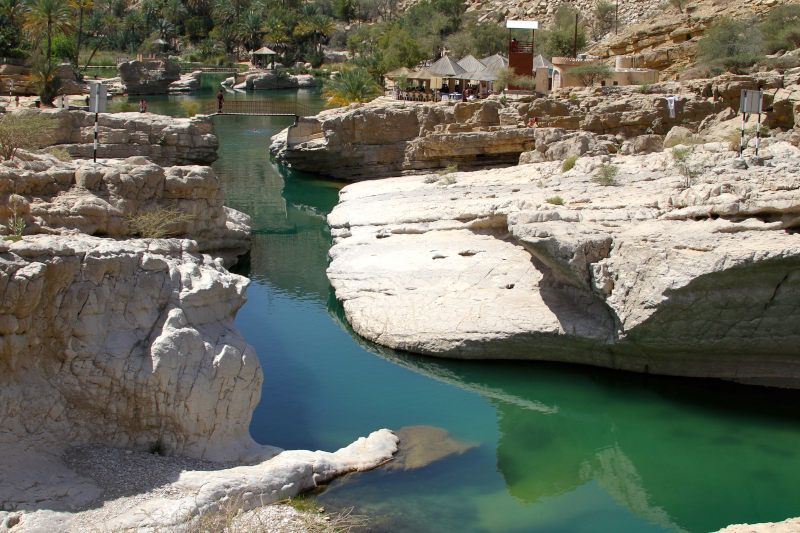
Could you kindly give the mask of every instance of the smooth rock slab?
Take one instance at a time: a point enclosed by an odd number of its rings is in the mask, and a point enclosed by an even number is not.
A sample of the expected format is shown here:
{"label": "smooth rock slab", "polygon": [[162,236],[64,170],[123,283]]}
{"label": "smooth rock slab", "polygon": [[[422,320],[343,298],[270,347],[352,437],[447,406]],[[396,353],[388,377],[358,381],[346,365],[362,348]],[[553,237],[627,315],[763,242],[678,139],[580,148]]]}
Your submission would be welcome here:
{"label": "smooth rock slab", "polygon": [[[543,163],[493,171],[391,179],[353,184],[342,190],[339,204],[328,217],[335,240],[328,275],[356,333],[388,347],[444,357],[499,359],[538,359],[575,362],[653,373],[719,378],[777,386],[800,387],[800,173],[800,150],[786,143],[777,143],[767,149],[765,166],[735,169],[733,154],[717,143],[695,148],[689,162],[694,174],[690,188],[668,152],[641,157],[583,157],[570,172],[561,173],[559,163]],[[617,165],[616,186],[603,186],[593,180],[601,164]]]}

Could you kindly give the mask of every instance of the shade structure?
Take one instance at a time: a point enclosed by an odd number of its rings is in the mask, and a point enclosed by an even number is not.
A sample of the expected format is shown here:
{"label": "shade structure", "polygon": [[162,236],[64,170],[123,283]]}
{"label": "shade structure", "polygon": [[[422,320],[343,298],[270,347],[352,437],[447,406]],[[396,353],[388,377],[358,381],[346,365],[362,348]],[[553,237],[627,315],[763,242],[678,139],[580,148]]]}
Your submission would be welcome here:
{"label": "shade structure", "polygon": [[277,53],[271,49],[265,46],[255,51],[250,52],[250,55],[277,55]]}
{"label": "shade structure", "polygon": [[445,78],[453,78],[462,79],[463,75],[468,72],[449,56],[444,56],[431,65],[427,70],[432,74],[438,77]]}
{"label": "shade structure", "polygon": [[485,68],[483,68],[473,72],[469,72],[463,75],[463,79],[474,81],[496,81],[498,76],[494,73]]}
{"label": "shade structure", "polygon": [[436,76],[427,69],[423,68],[421,69],[410,71],[407,75],[408,80],[431,80],[440,76]]}
{"label": "shade structure", "polygon": [[458,61],[458,65],[465,69],[468,72],[476,72],[485,69],[485,65],[480,61],[471,55],[468,55]]}
{"label": "shade structure", "polygon": [[487,70],[495,74],[502,69],[508,67],[509,63],[508,59],[504,57],[499,54],[497,54],[481,59],[481,62],[485,65]]}
{"label": "shade structure", "polygon": [[388,79],[395,79],[404,76],[409,77],[412,72],[409,68],[405,67],[400,67],[402,68],[395,69],[385,74],[384,77]]}

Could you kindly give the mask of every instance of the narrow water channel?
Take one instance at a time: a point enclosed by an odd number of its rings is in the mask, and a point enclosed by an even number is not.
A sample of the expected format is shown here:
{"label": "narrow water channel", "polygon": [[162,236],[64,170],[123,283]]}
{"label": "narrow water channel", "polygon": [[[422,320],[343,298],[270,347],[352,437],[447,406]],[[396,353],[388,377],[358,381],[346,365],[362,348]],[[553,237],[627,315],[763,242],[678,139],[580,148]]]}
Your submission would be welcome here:
{"label": "narrow water channel", "polygon": [[[352,507],[370,518],[369,531],[406,532],[585,532],[712,531],[731,523],[773,521],[800,515],[800,394],[701,381],[650,377],[566,365],[456,362],[399,354],[367,344],[348,329],[325,275],[330,237],[324,218],[336,202],[339,184],[280,170],[268,158],[269,137],[291,123],[286,118],[216,117],[214,126],[220,141],[220,159],[213,165],[225,182],[227,204],[253,216],[253,248],[249,261],[238,270],[252,279],[247,303],[238,315],[238,327],[260,355],[265,377],[262,398],[250,428],[257,441],[289,448],[334,450],[378,428],[429,425],[444,428],[456,439],[474,445],[464,453],[418,469],[403,471],[378,470],[339,479],[317,498],[329,509]],[[181,115],[195,102],[214,98],[210,88],[200,95],[150,98],[150,111]],[[297,99],[317,109],[323,107],[318,92],[277,91],[239,97]]]}

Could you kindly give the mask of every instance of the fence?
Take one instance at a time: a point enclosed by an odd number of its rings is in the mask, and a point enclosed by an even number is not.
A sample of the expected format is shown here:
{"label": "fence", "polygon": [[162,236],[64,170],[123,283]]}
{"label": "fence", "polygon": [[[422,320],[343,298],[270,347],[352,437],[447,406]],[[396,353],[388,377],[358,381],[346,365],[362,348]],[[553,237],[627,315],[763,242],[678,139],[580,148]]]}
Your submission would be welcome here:
{"label": "fence", "polygon": [[210,102],[205,106],[204,113],[209,114],[236,115],[271,116],[291,116],[298,117],[311,116],[316,114],[304,105],[294,101],[276,100],[256,100],[232,99],[224,102],[220,111],[217,102]]}

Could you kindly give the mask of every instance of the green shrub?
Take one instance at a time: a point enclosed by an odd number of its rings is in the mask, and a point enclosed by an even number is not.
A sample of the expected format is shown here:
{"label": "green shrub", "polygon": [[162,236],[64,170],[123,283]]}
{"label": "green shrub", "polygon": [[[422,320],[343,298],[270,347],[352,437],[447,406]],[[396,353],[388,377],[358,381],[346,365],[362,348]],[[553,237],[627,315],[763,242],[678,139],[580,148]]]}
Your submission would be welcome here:
{"label": "green shrub", "polygon": [[800,46],[800,5],[794,4],[789,4],[776,7],[770,12],[760,27],[761,32],[764,36],[766,49],[770,54],[781,50],[791,50]]}
{"label": "green shrub", "polygon": [[618,174],[619,170],[617,166],[612,164],[605,164],[600,167],[595,175],[592,179],[592,181],[603,186],[611,186],[616,185],[616,177]]}
{"label": "green shrub", "polygon": [[550,197],[544,200],[548,203],[555,205],[563,205],[564,201],[561,197],[557,195],[557,196]]}
{"label": "green shrub", "polygon": [[589,87],[594,85],[611,76],[612,70],[609,66],[602,63],[586,63],[588,64],[581,65],[569,70],[569,74],[577,77],[584,86]]}
{"label": "green shrub", "polygon": [[719,66],[735,73],[741,73],[761,59],[765,49],[763,37],[760,31],[754,29],[755,23],[751,20],[737,20],[724,17],[717,20],[707,31],[698,44],[698,58],[700,62],[710,66]]}
{"label": "green shrub", "polygon": [[638,92],[642,94],[651,94],[652,90],[650,84],[644,83],[640,84],[638,88]]}
{"label": "green shrub", "polygon": [[12,214],[7,221],[6,228],[8,232],[8,236],[5,237],[5,240],[15,242],[21,240],[26,226],[26,222],[21,212],[26,201],[24,198],[16,194],[11,194],[8,200],[8,204]]}
{"label": "green shrub", "polygon": [[695,175],[694,171],[689,164],[689,159],[692,152],[692,148],[686,147],[677,147],[672,150],[672,158],[680,173],[684,176],[685,180],[684,186],[687,188],[691,186],[691,182]]}
{"label": "green shrub", "polygon": [[570,156],[563,160],[561,168],[562,172],[566,172],[570,170],[574,167],[576,163],[579,158],[578,156]]}

